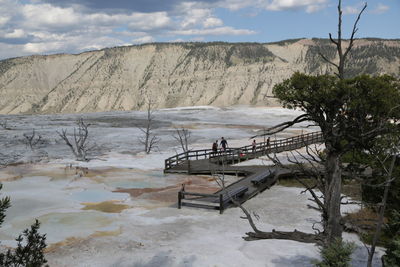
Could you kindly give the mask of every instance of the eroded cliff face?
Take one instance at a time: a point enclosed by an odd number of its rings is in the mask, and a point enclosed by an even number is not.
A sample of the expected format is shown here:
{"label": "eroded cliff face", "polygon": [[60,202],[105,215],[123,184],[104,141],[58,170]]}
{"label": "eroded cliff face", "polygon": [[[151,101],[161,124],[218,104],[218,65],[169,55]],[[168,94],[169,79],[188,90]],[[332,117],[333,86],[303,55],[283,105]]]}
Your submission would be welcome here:
{"label": "eroded cliff face", "polygon": [[[152,98],[157,104],[158,108],[168,107],[202,105],[227,106],[240,104],[263,105],[278,105],[276,99],[272,98],[272,89],[275,84],[289,77],[297,71],[313,74],[333,73],[332,67],[318,56],[319,51],[335,61],[335,48],[330,45],[328,40],[315,40],[303,39],[267,44],[239,43],[235,44],[223,43],[197,43],[153,44],[113,48],[73,55],[31,56],[0,61],[0,113],[5,114],[28,113],[67,113],[143,109],[146,97]],[[356,75],[362,73],[400,75],[400,41],[388,40],[358,40],[349,58],[348,75]]]}

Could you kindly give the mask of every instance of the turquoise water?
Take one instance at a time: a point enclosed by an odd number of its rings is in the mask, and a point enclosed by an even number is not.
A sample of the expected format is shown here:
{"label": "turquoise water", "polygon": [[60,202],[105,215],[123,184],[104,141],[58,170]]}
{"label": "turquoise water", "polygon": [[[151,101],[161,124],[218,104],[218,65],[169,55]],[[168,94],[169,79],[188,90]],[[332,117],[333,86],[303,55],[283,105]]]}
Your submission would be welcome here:
{"label": "turquoise water", "polygon": [[176,176],[172,175],[166,176],[163,172],[157,171],[150,171],[148,172],[140,173],[136,173],[134,177],[132,178],[125,176],[124,179],[108,180],[103,180],[103,183],[109,186],[116,188],[122,188],[126,189],[135,188],[139,189],[146,188],[159,188],[168,186],[175,183]]}
{"label": "turquoise water", "polygon": [[159,187],[160,184],[156,184],[152,182],[148,181],[114,181],[112,182],[107,182],[107,185],[109,185],[116,188],[126,188],[124,189],[131,188],[140,188],[138,189],[145,188],[155,188]]}
{"label": "turquoise water", "polygon": [[101,202],[109,200],[125,200],[129,195],[125,193],[116,193],[108,191],[89,189],[90,190],[86,190],[74,193],[71,194],[71,198],[74,200],[81,202]]}

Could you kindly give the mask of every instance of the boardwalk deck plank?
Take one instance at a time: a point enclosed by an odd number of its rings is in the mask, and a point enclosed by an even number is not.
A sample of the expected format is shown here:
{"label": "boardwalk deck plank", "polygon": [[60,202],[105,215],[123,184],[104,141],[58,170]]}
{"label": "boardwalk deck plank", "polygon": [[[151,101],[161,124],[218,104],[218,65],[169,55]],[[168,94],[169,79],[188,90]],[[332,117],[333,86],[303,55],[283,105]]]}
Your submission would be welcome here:
{"label": "boardwalk deck plank", "polygon": [[[212,150],[201,150],[182,153],[165,160],[165,173],[174,173],[207,174],[207,175],[220,174],[243,176],[235,182],[227,186],[224,190],[231,191],[241,187],[248,187],[247,191],[243,196],[236,199],[238,202],[242,203],[271,187],[281,177],[289,175],[293,172],[288,169],[271,166],[236,166],[232,164],[261,157],[266,155],[266,153],[277,153],[297,149],[312,144],[323,142],[322,134],[318,132],[275,141],[268,145],[264,143],[258,146],[256,151],[249,150],[250,146],[231,149],[225,154],[218,153],[216,156]],[[178,198],[183,196],[183,199],[178,199],[180,208],[183,205],[194,207],[198,207],[216,209],[220,209],[221,214],[224,209],[234,206],[234,203],[223,203],[223,206],[216,207],[215,199],[219,198],[221,194],[224,194],[223,189],[221,189],[212,194],[215,197],[207,197],[185,198],[185,191],[179,191]],[[262,183],[252,183],[253,177],[266,175],[266,177],[261,177]]]}

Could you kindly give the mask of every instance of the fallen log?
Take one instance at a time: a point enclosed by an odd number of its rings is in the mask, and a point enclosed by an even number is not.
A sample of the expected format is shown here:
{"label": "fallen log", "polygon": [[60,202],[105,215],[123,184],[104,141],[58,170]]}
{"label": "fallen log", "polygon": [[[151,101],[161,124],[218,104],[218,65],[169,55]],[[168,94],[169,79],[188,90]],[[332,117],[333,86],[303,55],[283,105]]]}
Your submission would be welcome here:
{"label": "fallen log", "polygon": [[323,238],[322,234],[313,234],[301,232],[296,230],[296,229],[292,232],[281,231],[277,231],[273,228],[272,232],[262,232],[264,231],[256,232],[247,232],[246,235],[248,236],[243,237],[244,240],[249,241],[264,239],[280,239],[296,241],[306,243],[314,243],[320,245],[324,244],[323,243]]}

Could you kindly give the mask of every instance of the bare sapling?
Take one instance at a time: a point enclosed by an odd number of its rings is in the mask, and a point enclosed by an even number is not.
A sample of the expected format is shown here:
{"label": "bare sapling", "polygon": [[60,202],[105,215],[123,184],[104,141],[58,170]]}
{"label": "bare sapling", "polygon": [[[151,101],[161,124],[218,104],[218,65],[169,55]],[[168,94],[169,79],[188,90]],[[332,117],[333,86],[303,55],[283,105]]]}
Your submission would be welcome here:
{"label": "bare sapling", "polygon": [[65,144],[69,147],[78,161],[88,161],[88,153],[94,149],[97,145],[90,144],[88,140],[89,132],[88,128],[90,124],[84,122],[84,121],[81,117],[76,123],[78,127],[74,129],[73,137],[69,138],[66,129],[64,129],[60,132],[57,131],[58,135],[64,140]]}
{"label": "bare sapling", "polygon": [[377,244],[378,244],[384,224],[385,213],[388,202],[389,191],[392,183],[397,177],[393,174],[396,160],[399,154],[399,138],[397,135],[396,140],[392,140],[390,147],[390,153],[383,153],[383,157],[381,151],[377,153],[373,153],[376,151],[369,151],[373,155],[375,154],[376,159],[379,163],[383,171],[384,176],[386,176],[385,182],[380,186],[384,187],[383,195],[381,201],[378,205],[378,216],[375,228],[375,230],[370,247],[366,246],[367,251],[368,255],[367,267],[371,267]]}
{"label": "bare sapling", "polygon": [[36,133],[35,129],[33,129],[31,133],[24,133],[23,135],[25,139],[23,140],[27,147],[28,145],[32,151],[34,150],[37,145],[42,144],[44,140],[43,141],[42,136]]}
{"label": "bare sapling", "polygon": [[154,107],[155,103],[153,100],[149,99],[146,103],[146,113],[145,126],[143,127],[138,127],[144,136],[139,137],[139,141],[144,147],[144,151],[148,154],[157,147],[158,142],[159,143],[160,139],[155,135],[153,131],[154,129]]}
{"label": "bare sapling", "polygon": [[184,153],[189,151],[189,141],[191,136],[191,132],[187,129],[183,127],[181,128],[175,128],[175,133],[173,134],[173,138],[177,141],[178,141]]}

